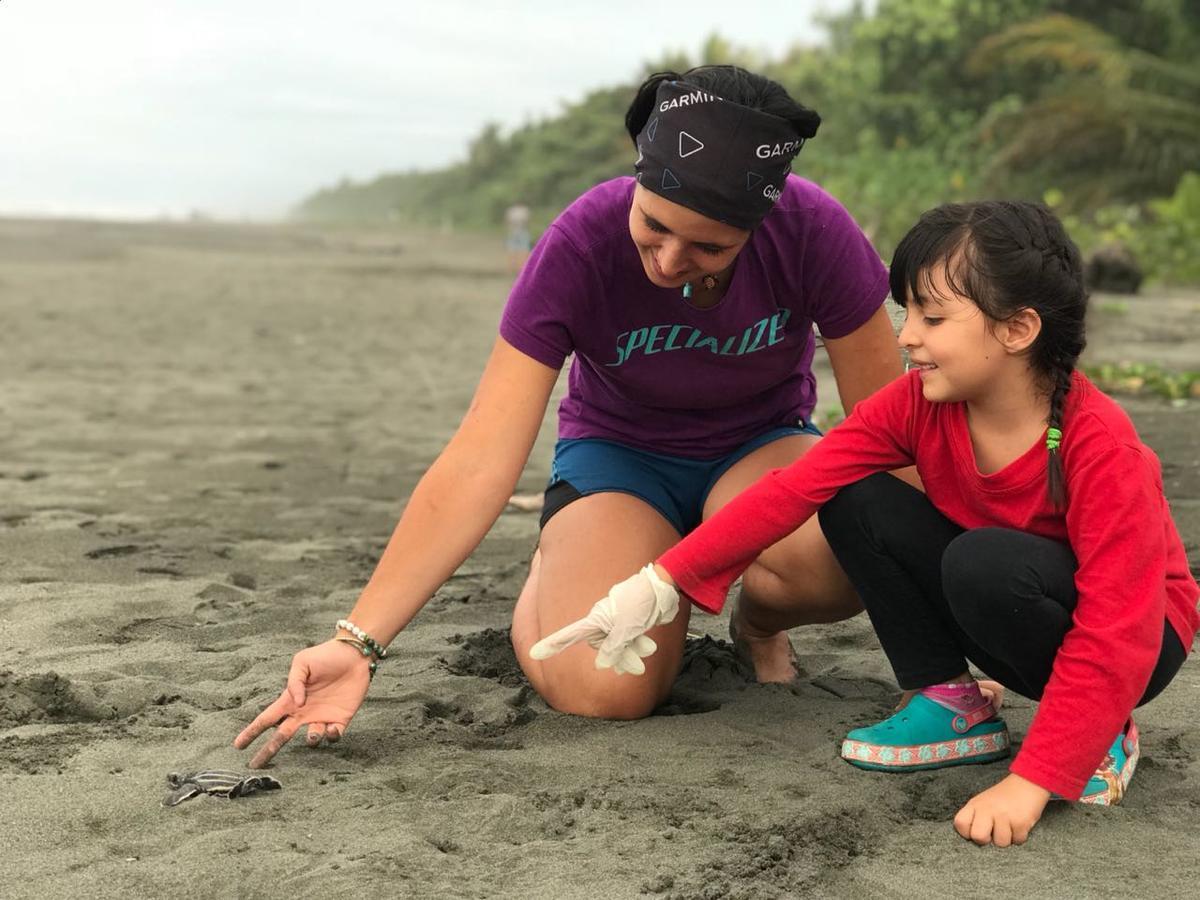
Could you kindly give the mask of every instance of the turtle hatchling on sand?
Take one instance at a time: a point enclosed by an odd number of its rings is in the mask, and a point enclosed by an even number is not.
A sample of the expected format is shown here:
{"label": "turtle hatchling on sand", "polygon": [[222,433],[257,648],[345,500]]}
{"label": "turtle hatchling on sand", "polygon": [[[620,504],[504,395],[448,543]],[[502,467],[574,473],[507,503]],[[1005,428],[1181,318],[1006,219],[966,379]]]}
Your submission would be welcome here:
{"label": "turtle hatchling on sand", "polygon": [[174,806],[202,793],[232,799],[248,795],[256,791],[281,789],[281,783],[272,777],[265,775],[243,775],[237,772],[217,770],[181,774],[172,772],[167,775],[167,782],[171,790],[162,801],[162,806]]}

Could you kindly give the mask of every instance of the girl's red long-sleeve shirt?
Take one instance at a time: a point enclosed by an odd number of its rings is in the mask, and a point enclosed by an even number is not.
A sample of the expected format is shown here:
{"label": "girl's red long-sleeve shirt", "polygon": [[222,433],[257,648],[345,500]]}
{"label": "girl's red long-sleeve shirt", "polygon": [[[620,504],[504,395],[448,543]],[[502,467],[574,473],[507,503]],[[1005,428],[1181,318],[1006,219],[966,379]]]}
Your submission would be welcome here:
{"label": "girl's red long-sleeve shirt", "polygon": [[1189,651],[1200,621],[1196,606],[1200,593],[1164,496],[1158,459],[1140,440],[1124,411],[1077,372],[1067,397],[1060,453],[1066,477],[1066,509],[1055,511],[1047,496],[1047,450],[1042,440],[1000,471],[984,475],[977,470],[964,404],[925,401],[918,372],[912,371],[857,405],[852,414],[791,466],[768,473],[659,559],[682,591],[706,611],[720,612],[731,584],[764,549],[791,533],[842,487],[875,473],[915,465],[931,503],[965,530],[998,525],[1068,543],[1079,563],[1075,578],[1078,596],[1072,624],[1056,657],[1047,687],[1021,749],[1010,770],[1068,799],[1077,799],[1145,690],[1160,653],[1164,615]]}

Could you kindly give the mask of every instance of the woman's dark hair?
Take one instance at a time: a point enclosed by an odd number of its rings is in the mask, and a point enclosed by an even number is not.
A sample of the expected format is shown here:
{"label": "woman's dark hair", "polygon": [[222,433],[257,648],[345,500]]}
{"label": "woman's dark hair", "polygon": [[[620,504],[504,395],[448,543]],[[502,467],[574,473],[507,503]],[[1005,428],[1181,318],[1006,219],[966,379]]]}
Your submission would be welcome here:
{"label": "woman's dark hair", "polygon": [[[945,263],[948,284],[953,291],[972,300],[992,321],[1004,321],[1027,307],[1039,313],[1042,330],[1029,349],[1029,363],[1041,379],[1051,401],[1047,427],[1061,430],[1065,403],[1076,362],[1085,345],[1085,318],[1088,296],[1084,284],[1080,252],[1052,212],[1040,204],[1012,201],[984,201],[943,205],[925,213],[897,246],[890,270],[891,294],[898,304],[923,303],[920,285],[934,264]],[[1066,501],[1065,478],[1056,442],[1049,442],[1048,493],[1055,507],[1062,508]]]}
{"label": "woman's dark hair", "polygon": [[691,69],[682,74],[669,71],[656,73],[648,77],[639,88],[625,116],[626,128],[636,147],[636,140],[650,117],[659,85],[665,81],[682,81],[728,101],[784,119],[792,125],[800,138],[806,139],[815,135],[821,120],[817,113],[793,100],[784,88],[775,81],[733,65],[707,65]]}

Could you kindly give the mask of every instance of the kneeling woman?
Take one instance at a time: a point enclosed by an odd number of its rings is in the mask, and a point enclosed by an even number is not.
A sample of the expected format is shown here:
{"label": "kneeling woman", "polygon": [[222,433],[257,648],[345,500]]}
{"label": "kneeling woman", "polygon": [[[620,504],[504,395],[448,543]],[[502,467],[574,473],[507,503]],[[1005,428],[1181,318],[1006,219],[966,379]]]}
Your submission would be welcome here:
{"label": "kneeling woman", "polygon": [[[559,710],[590,716],[632,718],[646,715],[666,696],[681,661],[687,614],[653,631],[661,650],[646,665],[646,678],[624,679],[596,668],[586,647],[537,661],[528,654],[533,643],[583,615],[614,581],[661,553],[764,473],[802,457],[820,437],[809,419],[815,403],[813,324],[822,331],[846,410],[901,373],[901,363],[882,304],[888,290],[886,270],[862,232],[839,204],[817,186],[790,173],[793,159],[820,123],[818,115],[793,101],[778,84],[735,67],[706,67],[651,77],[640,89],[625,118],[636,152],[635,175],[597,185],[564,211],[542,237],[511,293],[492,354],[460,429],[419,483],[368,585],[330,640],[295,655],[285,692],[236,739],[241,748],[277,722],[278,730],[251,762],[261,766],[305,723],[310,744],[337,739],[368,691],[369,667],[479,542],[503,509],[530,452],[561,366],[574,353],[537,553],[514,613],[511,638],[534,689]],[[815,522],[765,550],[747,574],[735,624],[762,680],[784,680],[794,675],[784,628],[850,617],[862,608]]]}

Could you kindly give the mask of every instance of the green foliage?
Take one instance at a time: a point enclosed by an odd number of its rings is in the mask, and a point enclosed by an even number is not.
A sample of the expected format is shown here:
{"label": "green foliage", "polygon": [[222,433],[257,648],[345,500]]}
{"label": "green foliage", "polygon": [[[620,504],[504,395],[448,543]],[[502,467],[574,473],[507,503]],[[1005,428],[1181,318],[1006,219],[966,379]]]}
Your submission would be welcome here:
{"label": "green foliage", "polygon": [[712,34],[694,57],[668,52],[622,84],[594,92],[555,116],[508,131],[490,124],[473,140],[463,161],[433,172],[390,173],[365,183],[344,182],[311,195],[296,209],[299,216],[330,220],[398,221],[445,227],[497,228],[508,205],[521,201],[532,209],[535,224],[543,225],[582,192],[600,181],[631,172],[634,153],[622,120],[636,84],[650,71],[683,70],[700,63],[734,62],[777,79],[798,100],[823,114],[821,130],[796,161],[796,172],[825,186],[860,221],[885,258],[921,212],[939,203],[988,196],[1045,198],[1071,219],[1072,232],[1085,250],[1116,238],[1129,245],[1151,277],[1200,282],[1200,273],[1186,248],[1196,245],[1195,172],[1200,170],[1200,72],[1193,64],[1200,49],[1200,4],[1187,0],[880,0],[870,13],[864,4],[821,20],[827,40],[796,45],[773,61]]}
{"label": "green foliage", "polygon": [[1193,59],[1173,60],[1132,46],[1094,24],[1058,13],[1016,23],[981,41],[970,58],[970,70],[977,73],[1027,69],[1049,75],[1041,89],[1023,94],[1009,109],[984,118],[984,137],[994,140],[997,150],[988,165],[989,184],[995,186],[1021,172],[1031,172],[1035,180],[1052,179],[1076,208],[1091,208],[1115,201],[1134,201],[1171,190],[1184,172],[1200,169],[1200,76]]}
{"label": "green foliage", "polygon": [[879,132],[864,129],[859,134],[855,151],[839,157],[815,147],[812,157],[796,165],[801,174],[819,183],[851,210],[880,253],[887,257],[921,213],[937,202],[964,200],[970,196],[973,172],[958,161],[967,158],[966,148],[961,156],[927,145],[911,143],[902,137],[885,147]]}
{"label": "green foliage", "polygon": [[1093,248],[1109,244],[1120,244],[1127,247],[1147,276],[1155,281],[1178,284],[1200,284],[1200,202],[1200,173],[1188,172],[1181,178],[1173,196],[1151,200],[1144,204],[1122,204],[1105,206],[1084,217],[1066,217],[1066,223],[1075,240],[1084,248]]}
{"label": "green foliage", "polygon": [[1171,371],[1154,364],[1134,363],[1122,363],[1082,367],[1086,375],[1099,387],[1107,393],[1137,395],[1154,395],[1179,403],[1200,397],[1200,371]]}
{"label": "green foliage", "polygon": [[1179,283],[1200,283],[1200,203],[1200,173],[1189,172],[1184,174],[1174,195],[1169,198],[1151,201],[1148,205],[1149,212],[1145,228],[1139,230],[1133,246],[1144,267],[1162,279]]}

